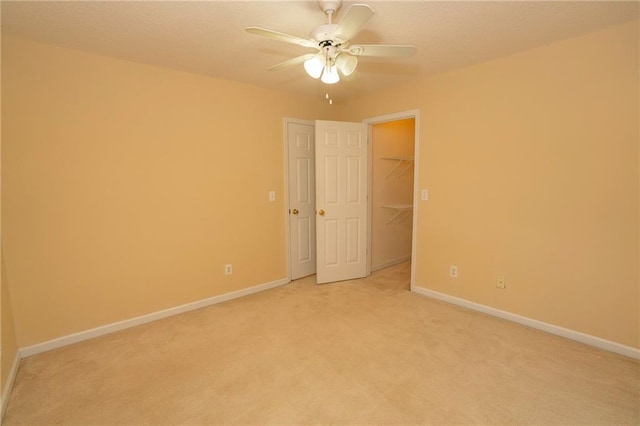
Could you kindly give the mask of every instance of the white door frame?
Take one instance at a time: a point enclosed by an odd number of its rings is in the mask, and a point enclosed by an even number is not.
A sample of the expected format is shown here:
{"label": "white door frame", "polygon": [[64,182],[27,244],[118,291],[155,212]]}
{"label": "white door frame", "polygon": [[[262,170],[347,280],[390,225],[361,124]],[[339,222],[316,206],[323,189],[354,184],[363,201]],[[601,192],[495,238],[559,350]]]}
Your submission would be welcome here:
{"label": "white door frame", "polygon": [[420,201],[419,176],[419,147],[420,109],[412,110],[367,118],[361,121],[369,125],[368,164],[368,223],[369,221],[367,240],[368,240],[367,259],[367,275],[371,275],[371,226],[372,222],[371,218],[372,214],[372,147],[373,143],[371,135],[372,131],[372,125],[375,124],[412,118],[415,120],[414,149],[414,159],[413,205],[412,242],[412,248],[411,277],[410,282],[411,290],[414,291],[415,285],[415,277],[416,265],[418,205]]}
{"label": "white door frame", "polygon": [[285,173],[284,176],[284,188],[283,192],[284,208],[284,214],[286,226],[286,260],[287,278],[289,282],[292,280],[291,257],[291,251],[290,242],[291,234],[289,220],[289,172],[288,161],[289,157],[288,140],[288,124],[292,123],[315,126],[315,121],[305,120],[285,117],[283,120],[284,162]]}

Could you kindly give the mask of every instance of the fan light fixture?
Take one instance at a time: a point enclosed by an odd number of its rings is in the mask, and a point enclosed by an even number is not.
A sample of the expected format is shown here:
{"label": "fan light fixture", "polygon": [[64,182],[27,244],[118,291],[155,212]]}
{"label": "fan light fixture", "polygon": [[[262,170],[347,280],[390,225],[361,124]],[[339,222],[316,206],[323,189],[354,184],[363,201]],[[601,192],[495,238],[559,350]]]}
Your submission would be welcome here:
{"label": "fan light fixture", "polygon": [[334,84],[340,81],[340,77],[337,70],[336,62],[327,51],[318,54],[309,59],[304,62],[304,67],[309,76],[315,79],[320,78],[323,83],[328,84]]}
{"label": "fan light fixture", "polygon": [[309,76],[315,79],[321,78],[321,81],[326,84],[334,84],[340,81],[339,69],[343,76],[348,76],[354,72],[358,62],[356,57],[348,55],[339,55],[334,59],[332,59],[330,54],[319,53],[304,62],[304,67]]}

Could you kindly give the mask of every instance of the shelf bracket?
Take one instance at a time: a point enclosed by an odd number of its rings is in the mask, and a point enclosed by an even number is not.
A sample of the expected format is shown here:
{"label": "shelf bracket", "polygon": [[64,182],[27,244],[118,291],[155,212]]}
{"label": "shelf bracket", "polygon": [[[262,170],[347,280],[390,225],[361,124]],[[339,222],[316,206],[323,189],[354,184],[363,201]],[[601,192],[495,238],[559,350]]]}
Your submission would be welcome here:
{"label": "shelf bracket", "polygon": [[[382,157],[382,159],[396,161],[398,162],[395,165],[391,170],[386,176],[385,179],[388,179],[395,174],[396,174],[398,178],[402,177],[407,171],[413,167],[414,158],[410,157]],[[399,173],[396,173],[396,171],[404,162],[406,162],[405,166],[401,169]]]}

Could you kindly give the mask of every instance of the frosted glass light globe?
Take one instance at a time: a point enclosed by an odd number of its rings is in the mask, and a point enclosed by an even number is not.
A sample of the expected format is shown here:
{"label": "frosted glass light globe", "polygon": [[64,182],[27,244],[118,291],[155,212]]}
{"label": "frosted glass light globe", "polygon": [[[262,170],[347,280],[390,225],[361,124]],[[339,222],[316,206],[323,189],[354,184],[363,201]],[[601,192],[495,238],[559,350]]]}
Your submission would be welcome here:
{"label": "frosted glass light globe", "polygon": [[344,76],[348,76],[352,74],[355,70],[358,63],[357,57],[342,53],[336,58],[336,65],[340,71]]}
{"label": "frosted glass light globe", "polygon": [[305,70],[311,77],[315,79],[319,78],[322,74],[324,67],[323,61],[317,55],[309,59],[304,62],[304,66]]}
{"label": "frosted glass light globe", "polygon": [[329,68],[325,67],[325,71],[322,75],[321,81],[326,84],[333,84],[339,82],[340,78],[338,74],[336,66],[330,66]]}

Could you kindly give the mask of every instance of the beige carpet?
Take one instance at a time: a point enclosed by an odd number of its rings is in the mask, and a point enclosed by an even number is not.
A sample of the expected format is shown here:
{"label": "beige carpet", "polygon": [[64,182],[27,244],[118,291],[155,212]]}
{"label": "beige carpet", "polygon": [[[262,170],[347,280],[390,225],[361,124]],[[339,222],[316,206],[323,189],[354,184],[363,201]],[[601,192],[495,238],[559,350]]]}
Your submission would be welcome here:
{"label": "beige carpet", "polygon": [[3,424],[127,425],[142,424],[397,424],[640,424],[640,365],[636,361],[521,326],[438,302],[409,292],[409,263],[382,270],[366,279],[316,286],[313,276],[270,291],[188,313],[32,357],[22,361]]}

